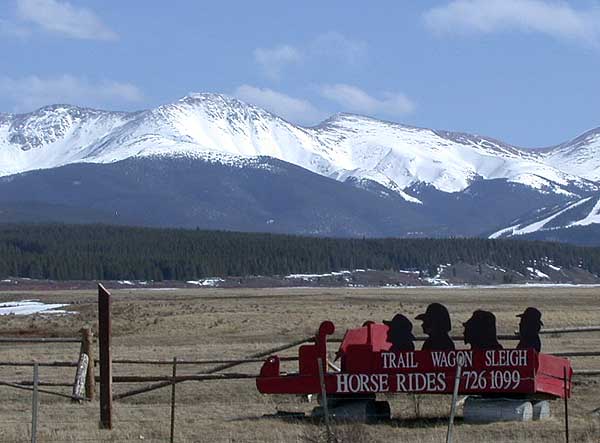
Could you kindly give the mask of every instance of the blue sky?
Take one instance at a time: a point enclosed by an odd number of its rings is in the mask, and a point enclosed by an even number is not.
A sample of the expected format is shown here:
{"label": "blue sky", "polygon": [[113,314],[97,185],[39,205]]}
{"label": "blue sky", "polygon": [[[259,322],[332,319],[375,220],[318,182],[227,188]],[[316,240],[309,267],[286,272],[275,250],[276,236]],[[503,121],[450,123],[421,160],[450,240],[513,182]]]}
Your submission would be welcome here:
{"label": "blue sky", "polygon": [[0,11],[0,112],[23,112],[56,102],[120,110],[142,109],[173,101],[190,92],[217,92],[231,94],[272,111],[296,123],[311,125],[336,112],[352,112],[419,126],[484,134],[521,146],[534,147],[558,144],[600,124],[600,2],[595,0],[568,1],[550,0],[383,0],[370,4],[345,0],[286,2],[282,1],[110,0],[1,0]]}

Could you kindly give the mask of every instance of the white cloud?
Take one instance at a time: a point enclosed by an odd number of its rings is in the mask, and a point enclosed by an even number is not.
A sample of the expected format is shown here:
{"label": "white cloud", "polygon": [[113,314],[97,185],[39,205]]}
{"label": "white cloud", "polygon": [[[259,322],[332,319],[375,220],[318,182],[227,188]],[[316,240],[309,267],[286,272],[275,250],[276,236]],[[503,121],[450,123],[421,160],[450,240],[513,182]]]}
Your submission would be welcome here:
{"label": "white cloud", "polygon": [[542,33],[557,38],[572,39],[596,45],[600,39],[600,9],[596,7],[588,10],[577,10],[566,2],[562,1],[530,0],[454,0],[446,5],[430,9],[423,16],[426,26],[435,33],[452,33],[463,32],[490,33],[511,30]]}
{"label": "white cloud", "polygon": [[263,48],[258,48],[254,50],[254,57],[256,61],[264,70],[268,76],[277,79],[280,75],[282,70],[286,65],[301,62],[302,56],[296,48],[288,45],[282,45],[271,49]]}
{"label": "white cloud", "polygon": [[117,34],[105,25],[95,13],[88,9],[80,7],[76,7],[65,1],[53,0],[17,0],[17,9],[19,17],[23,20],[35,23],[47,31],[63,34],[73,38],[97,40],[114,40],[118,38]]}
{"label": "white cloud", "polygon": [[367,46],[365,42],[352,40],[340,33],[331,31],[320,35],[315,38],[311,45],[311,52],[315,55],[323,57],[332,57],[340,61],[351,64],[359,63],[366,56],[367,50]]}
{"label": "white cloud", "polygon": [[12,102],[16,112],[30,111],[45,105],[62,103],[86,106],[113,106],[117,103],[140,102],[143,98],[143,94],[135,85],[107,80],[98,82],[92,82],[86,79],[68,75],[64,75],[53,78],[41,78],[37,76],[30,76],[19,78],[12,78],[0,75],[0,97]]}
{"label": "white cloud", "polygon": [[365,42],[352,40],[340,33],[331,31],[319,35],[307,44],[300,47],[296,47],[289,45],[280,45],[273,48],[258,48],[254,50],[254,59],[262,68],[268,76],[274,79],[279,79],[283,70],[288,66],[294,64],[331,62],[355,65],[363,60],[367,52],[367,46]]}
{"label": "white cloud", "polygon": [[325,117],[324,113],[320,111],[308,101],[301,99],[295,98],[268,88],[260,88],[249,85],[241,85],[234,91],[233,95],[244,101],[265,109],[293,123],[305,124],[314,124],[319,122]]}
{"label": "white cloud", "polygon": [[353,112],[370,115],[385,115],[393,117],[402,116],[412,112],[415,107],[414,103],[404,94],[387,92],[383,93],[380,98],[376,98],[358,87],[346,84],[322,85],[320,91],[322,96],[337,103],[342,106],[345,111]]}

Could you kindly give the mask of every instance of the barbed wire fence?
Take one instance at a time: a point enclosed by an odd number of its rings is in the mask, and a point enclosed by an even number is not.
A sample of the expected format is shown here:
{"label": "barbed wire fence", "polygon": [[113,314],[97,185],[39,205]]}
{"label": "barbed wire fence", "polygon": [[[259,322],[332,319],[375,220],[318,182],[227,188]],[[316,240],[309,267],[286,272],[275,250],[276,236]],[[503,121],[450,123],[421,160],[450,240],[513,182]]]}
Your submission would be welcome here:
{"label": "barbed wire fence", "polygon": [[[236,397],[236,388],[224,388],[224,382],[241,384],[253,381],[263,360],[260,356],[293,349],[302,343],[311,341],[306,338],[238,359],[214,359],[196,360],[177,357],[170,359],[113,359],[118,369],[112,380],[115,384],[114,431],[104,430],[99,428],[98,402],[85,397],[73,396],[73,383],[65,378],[69,373],[73,376],[78,363],[74,361],[22,362],[14,361],[1,361],[0,367],[18,367],[20,380],[0,381],[1,388],[12,391],[12,395],[3,395],[4,401],[16,404],[15,413],[0,418],[3,431],[0,435],[0,442],[30,441],[34,442],[103,441],[177,441],[184,436],[189,436],[190,422],[201,424],[215,422],[220,411],[231,410],[242,411],[253,406],[253,399]],[[561,351],[552,354],[572,358],[594,358],[600,356],[599,351]],[[600,368],[575,371],[575,377],[599,376]],[[596,328],[564,328],[568,332],[552,330],[551,334],[587,332]],[[283,356],[282,361],[295,363],[297,356]],[[233,372],[242,365],[250,369],[246,372]],[[246,386],[246,392],[252,391],[253,386]],[[178,387],[184,381],[188,387]],[[182,423],[185,431],[178,430]],[[95,359],[92,369],[99,361]],[[24,371],[30,371],[28,378]]]}

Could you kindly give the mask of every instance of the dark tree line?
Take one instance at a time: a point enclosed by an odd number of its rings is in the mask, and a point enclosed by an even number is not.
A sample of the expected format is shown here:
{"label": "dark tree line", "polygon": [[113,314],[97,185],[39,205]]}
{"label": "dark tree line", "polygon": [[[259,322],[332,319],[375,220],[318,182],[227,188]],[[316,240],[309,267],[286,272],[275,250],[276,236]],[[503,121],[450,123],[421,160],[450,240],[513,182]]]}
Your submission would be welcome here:
{"label": "dark tree line", "polygon": [[579,267],[600,275],[600,248],[579,247],[566,244],[532,241],[449,238],[451,239],[341,239],[197,230],[137,228],[100,225],[0,225],[0,276],[63,280],[108,280],[127,279],[150,280],[184,280],[215,276],[284,275],[292,273],[324,273],[341,269],[416,270],[426,272],[436,269],[438,265],[459,263],[480,264],[484,263],[523,272],[528,265],[542,270],[550,265],[568,268]]}

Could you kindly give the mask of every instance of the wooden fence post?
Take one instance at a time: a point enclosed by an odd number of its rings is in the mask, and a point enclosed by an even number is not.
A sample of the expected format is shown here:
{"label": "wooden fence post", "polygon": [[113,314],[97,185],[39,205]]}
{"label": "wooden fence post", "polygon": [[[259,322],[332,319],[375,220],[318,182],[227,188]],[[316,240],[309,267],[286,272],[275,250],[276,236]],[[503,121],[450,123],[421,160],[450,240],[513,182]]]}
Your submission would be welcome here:
{"label": "wooden fence post", "polygon": [[93,346],[93,334],[90,328],[84,328],[81,330],[82,338],[81,353],[88,355],[88,368],[85,381],[85,388],[86,398],[91,401],[95,396],[95,370]]}
{"label": "wooden fence post", "polygon": [[177,357],[173,357],[172,382],[171,405],[171,418],[170,439],[170,443],[174,443],[175,419],[175,406],[176,386],[177,364]]}
{"label": "wooden fence post", "polygon": [[35,362],[33,370],[33,385],[32,408],[32,414],[31,437],[31,442],[36,443],[37,439],[37,430],[38,408],[38,385],[39,381],[38,366]]}
{"label": "wooden fence post", "polygon": [[89,358],[87,354],[81,352],[76,371],[75,379],[72,392],[73,398],[72,402],[80,402],[82,401],[77,399],[83,398],[85,387],[85,383],[88,369],[89,365]]}
{"label": "wooden fence post", "polygon": [[112,326],[111,321],[111,294],[99,283],[98,288],[99,335],[100,382],[100,427],[106,429],[112,429],[112,368],[111,345]]}
{"label": "wooden fence post", "polygon": [[319,376],[321,391],[321,398],[323,405],[323,411],[325,420],[327,436],[327,443],[335,443],[336,439],[332,431],[329,418],[329,412],[327,396],[325,381],[324,377],[323,362],[321,358],[317,359],[318,366]]}
{"label": "wooden fence post", "polygon": [[569,383],[567,371],[566,366],[563,370],[564,374],[564,380],[563,378],[564,386],[564,411],[565,433],[565,439],[566,443],[569,443],[569,426],[568,403],[568,396],[570,392],[569,387]]}
{"label": "wooden fence post", "polygon": [[458,393],[461,379],[461,375],[462,367],[464,363],[464,357],[461,355],[457,355],[457,364],[455,377],[451,408],[446,439],[446,443],[452,443],[453,439],[453,435],[454,419],[456,413]]}

